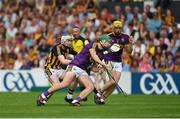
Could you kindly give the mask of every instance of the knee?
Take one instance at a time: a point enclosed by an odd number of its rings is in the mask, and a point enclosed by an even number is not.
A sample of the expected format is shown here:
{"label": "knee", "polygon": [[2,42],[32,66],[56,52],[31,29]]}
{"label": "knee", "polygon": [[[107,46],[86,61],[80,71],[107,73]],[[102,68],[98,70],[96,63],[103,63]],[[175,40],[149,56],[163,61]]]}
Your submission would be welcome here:
{"label": "knee", "polygon": [[70,83],[64,82],[61,83],[62,88],[66,88],[69,84]]}
{"label": "knee", "polygon": [[55,76],[51,76],[50,81],[50,82],[52,85],[56,85],[56,84],[60,83],[59,79]]}
{"label": "knee", "polygon": [[61,83],[59,82],[53,82],[50,84],[55,85]]}
{"label": "knee", "polygon": [[94,86],[92,85],[90,90],[93,91],[94,90]]}

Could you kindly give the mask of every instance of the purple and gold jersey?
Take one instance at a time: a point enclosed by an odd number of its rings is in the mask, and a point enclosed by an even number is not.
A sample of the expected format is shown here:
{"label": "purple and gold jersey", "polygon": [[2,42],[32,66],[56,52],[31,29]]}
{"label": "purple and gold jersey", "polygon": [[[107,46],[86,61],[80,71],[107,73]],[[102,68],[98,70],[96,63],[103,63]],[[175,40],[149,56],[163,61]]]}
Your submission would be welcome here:
{"label": "purple and gold jersey", "polygon": [[105,54],[104,59],[106,61],[121,62],[122,61],[121,57],[124,46],[128,44],[129,42],[129,35],[125,34],[123,34],[123,33],[118,36],[117,36],[113,33],[109,33],[111,34],[107,34],[112,38],[112,44],[116,43],[120,45],[120,50],[117,52],[111,52],[107,54]]}
{"label": "purple and gold jersey", "polygon": [[90,52],[89,50],[93,48],[94,50],[95,48],[96,52],[100,59],[102,59],[104,55],[103,54],[103,50],[99,50],[97,46],[97,43],[93,42],[91,42],[85,46],[80,53],[75,56],[74,61],[73,59],[71,63],[70,64],[70,65],[74,65],[79,67],[80,68],[84,70],[88,70],[87,69],[92,63],[93,62],[91,58]]}

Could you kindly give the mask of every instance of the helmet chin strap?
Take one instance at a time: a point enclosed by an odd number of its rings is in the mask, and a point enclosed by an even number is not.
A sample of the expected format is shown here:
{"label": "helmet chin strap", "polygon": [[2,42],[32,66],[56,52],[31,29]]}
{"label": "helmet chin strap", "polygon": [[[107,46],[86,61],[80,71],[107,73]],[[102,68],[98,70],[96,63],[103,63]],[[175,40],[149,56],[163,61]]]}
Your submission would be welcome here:
{"label": "helmet chin strap", "polygon": [[65,45],[64,43],[63,46],[63,47],[67,48],[71,48],[70,47]]}
{"label": "helmet chin strap", "polygon": [[100,41],[100,44],[103,50],[107,50],[109,48],[104,47]]}

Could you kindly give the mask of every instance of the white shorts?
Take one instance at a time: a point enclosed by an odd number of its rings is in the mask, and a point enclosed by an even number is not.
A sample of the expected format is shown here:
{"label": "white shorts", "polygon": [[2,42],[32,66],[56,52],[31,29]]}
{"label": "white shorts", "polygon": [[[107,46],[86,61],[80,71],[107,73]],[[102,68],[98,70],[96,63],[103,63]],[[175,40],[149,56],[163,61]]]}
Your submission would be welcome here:
{"label": "white shorts", "polygon": [[63,79],[66,72],[66,70],[62,69],[56,69],[48,68],[50,69],[45,69],[45,73],[47,78],[50,78],[51,75],[57,75],[58,78]]}
{"label": "white shorts", "polygon": [[[77,78],[83,75],[87,75],[88,77],[88,73],[84,70],[76,66],[71,66],[71,70],[70,71],[74,72],[76,76],[76,78]],[[68,70],[69,65],[67,68]]]}
{"label": "white shorts", "polygon": [[111,65],[113,71],[122,72],[122,62],[112,62],[112,60],[109,64]]}

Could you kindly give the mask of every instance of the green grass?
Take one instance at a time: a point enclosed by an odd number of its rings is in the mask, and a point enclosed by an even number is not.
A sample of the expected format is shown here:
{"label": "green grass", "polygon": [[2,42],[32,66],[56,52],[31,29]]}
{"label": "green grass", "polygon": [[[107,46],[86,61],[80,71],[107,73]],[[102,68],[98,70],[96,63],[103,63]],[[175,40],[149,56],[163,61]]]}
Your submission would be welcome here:
{"label": "green grass", "polygon": [[176,96],[158,95],[132,95],[125,97],[121,95],[112,95],[109,99],[105,105],[95,105],[93,101],[93,95],[89,96],[87,102],[83,102],[81,106],[79,107],[73,107],[66,103],[64,100],[65,93],[57,93],[51,98],[46,106],[40,107],[35,106],[36,102],[36,98],[38,94],[37,92],[32,92],[34,93],[0,93],[0,117],[43,117],[41,118],[46,117],[46,118],[51,117],[57,117],[61,118],[62,117],[76,118],[83,117],[88,118],[97,117],[95,118],[101,117],[108,118],[113,117],[111,118],[122,117],[167,117],[165,118],[172,117],[180,117],[180,95]]}

